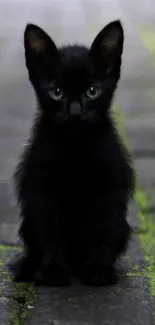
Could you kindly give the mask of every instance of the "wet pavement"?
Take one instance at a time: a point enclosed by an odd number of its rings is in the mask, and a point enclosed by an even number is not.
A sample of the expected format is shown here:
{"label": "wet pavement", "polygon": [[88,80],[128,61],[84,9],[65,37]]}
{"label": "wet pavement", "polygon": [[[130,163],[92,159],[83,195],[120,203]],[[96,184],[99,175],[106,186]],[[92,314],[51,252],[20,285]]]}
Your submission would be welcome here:
{"label": "wet pavement", "polygon": [[[146,1],[142,0],[89,0],[13,1],[0,1],[0,245],[0,267],[2,278],[0,288],[0,312],[0,325],[19,324],[27,313],[32,312],[26,317],[25,324],[78,325],[100,325],[104,324],[133,325],[153,324],[155,289],[153,283],[155,271],[154,261],[155,247],[154,237],[155,233],[155,201],[154,197],[155,179],[155,47],[155,3],[150,0]],[[15,250],[18,243],[17,230],[19,226],[18,213],[15,202],[11,178],[20,152],[28,136],[36,106],[34,93],[29,83],[24,60],[23,34],[26,23],[31,22],[37,24],[48,32],[58,45],[78,42],[90,45],[96,35],[105,24],[116,19],[121,19],[125,32],[125,41],[121,81],[119,87],[116,98],[117,111],[121,112],[123,134],[125,129],[126,137],[134,157],[135,163],[138,173],[138,179],[140,186],[137,190],[137,200],[136,207],[129,213],[129,219],[132,225],[138,224],[140,234],[135,236],[128,252],[124,260],[126,277],[119,285],[113,288],[94,290],[75,286],[64,291],[53,289],[49,290],[42,288],[30,296],[31,289],[24,290],[22,303],[19,297],[22,293],[22,287],[13,289],[12,294],[8,293],[8,287],[6,281],[7,274],[4,264]],[[147,229],[146,235],[142,232],[143,227]],[[12,314],[13,307],[16,312]],[[20,322],[15,323],[16,318]]]}

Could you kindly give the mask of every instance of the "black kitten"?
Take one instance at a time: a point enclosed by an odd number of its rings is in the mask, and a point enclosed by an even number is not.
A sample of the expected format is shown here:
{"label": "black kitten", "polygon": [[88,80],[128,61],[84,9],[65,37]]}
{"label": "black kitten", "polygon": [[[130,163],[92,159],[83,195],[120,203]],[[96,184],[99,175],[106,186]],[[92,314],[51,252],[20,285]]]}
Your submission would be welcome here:
{"label": "black kitten", "polygon": [[26,64],[29,74],[29,78],[35,90],[39,105],[30,140],[18,166],[15,175],[17,194],[20,206],[22,219],[20,234],[25,246],[25,256],[14,267],[15,280],[20,281],[34,281],[38,284],[56,286],[69,284],[71,275],[78,277],[82,283],[93,285],[107,285],[116,283],[116,275],[114,265],[115,261],[126,249],[131,230],[126,220],[127,209],[129,200],[133,196],[135,182],[131,159],[127,151],[122,144],[110,114],[110,105],[119,79],[124,36],[122,26],[118,20],[107,25],[96,37],[90,49],[77,45],[58,48],[48,35],[40,28],[32,24],[27,25],[24,37]]}

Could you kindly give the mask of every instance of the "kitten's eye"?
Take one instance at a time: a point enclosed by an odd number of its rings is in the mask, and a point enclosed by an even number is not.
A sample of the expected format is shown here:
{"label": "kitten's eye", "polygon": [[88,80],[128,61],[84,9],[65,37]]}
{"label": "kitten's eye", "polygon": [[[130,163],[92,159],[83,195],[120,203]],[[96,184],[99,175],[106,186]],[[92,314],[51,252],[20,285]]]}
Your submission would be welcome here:
{"label": "kitten's eye", "polygon": [[96,86],[92,86],[87,90],[86,94],[88,98],[93,99],[97,98],[100,94],[100,88]]}
{"label": "kitten's eye", "polygon": [[63,91],[58,87],[53,87],[49,92],[50,97],[55,100],[61,100],[63,96]]}

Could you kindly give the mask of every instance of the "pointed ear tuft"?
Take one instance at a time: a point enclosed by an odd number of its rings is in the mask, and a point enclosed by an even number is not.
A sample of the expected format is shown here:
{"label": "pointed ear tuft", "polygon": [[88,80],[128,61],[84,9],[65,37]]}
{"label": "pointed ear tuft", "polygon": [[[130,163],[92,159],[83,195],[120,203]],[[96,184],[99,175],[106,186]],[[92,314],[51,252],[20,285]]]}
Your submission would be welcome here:
{"label": "pointed ear tuft", "polygon": [[56,46],[52,40],[48,35],[48,34],[44,32],[41,28],[36,25],[31,24],[27,24],[24,35],[24,40],[25,50],[27,50],[27,49],[35,54],[36,52],[36,55],[45,52],[49,48],[53,48],[53,50],[56,50]]}
{"label": "pointed ear tuft", "polygon": [[47,65],[49,61],[55,64],[55,63],[58,58],[58,51],[56,45],[48,35],[48,34],[44,32],[41,28],[37,26],[32,24],[28,24],[26,27],[24,35],[25,56],[26,60],[26,65],[30,73],[33,71],[33,72],[37,72],[43,70],[46,65]]}
{"label": "pointed ear tuft", "polygon": [[43,31],[37,26],[32,24],[28,24],[26,27],[24,36],[25,46],[32,50],[32,51],[36,52],[36,54],[45,50],[46,46],[45,38],[46,38]]}
{"label": "pointed ear tuft", "polygon": [[116,57],[121,56],[123,49],[124,35],[122,26],[119,20],[117,20],[110,23],[104,27],[96,37],[92,44],[91,48],[90,49],[90,55],[103,56],[108,55],[114,57]]}

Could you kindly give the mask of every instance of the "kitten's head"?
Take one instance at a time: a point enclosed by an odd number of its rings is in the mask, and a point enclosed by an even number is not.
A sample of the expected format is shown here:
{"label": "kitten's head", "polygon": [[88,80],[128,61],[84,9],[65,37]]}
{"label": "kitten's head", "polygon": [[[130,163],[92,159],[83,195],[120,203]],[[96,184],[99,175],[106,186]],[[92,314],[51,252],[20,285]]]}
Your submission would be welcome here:
{"label": "kitten's head", "polygon": [[106,115],[109,107],[118,81],[120,77],[121,55],[122,55],[124,38],[123,29],[119,21],[114,21],[102,29],[93,42],[90,49],[77,45],[58,48],[52,40],[42,29],[35,25],[29,24],[27,25],[24,36],[26,63],[29,73],[29,78],[33,85],[39,101],[40,108],[44,113],[49,115],[49,118],[63,121],[80,120],[97,119]]}

